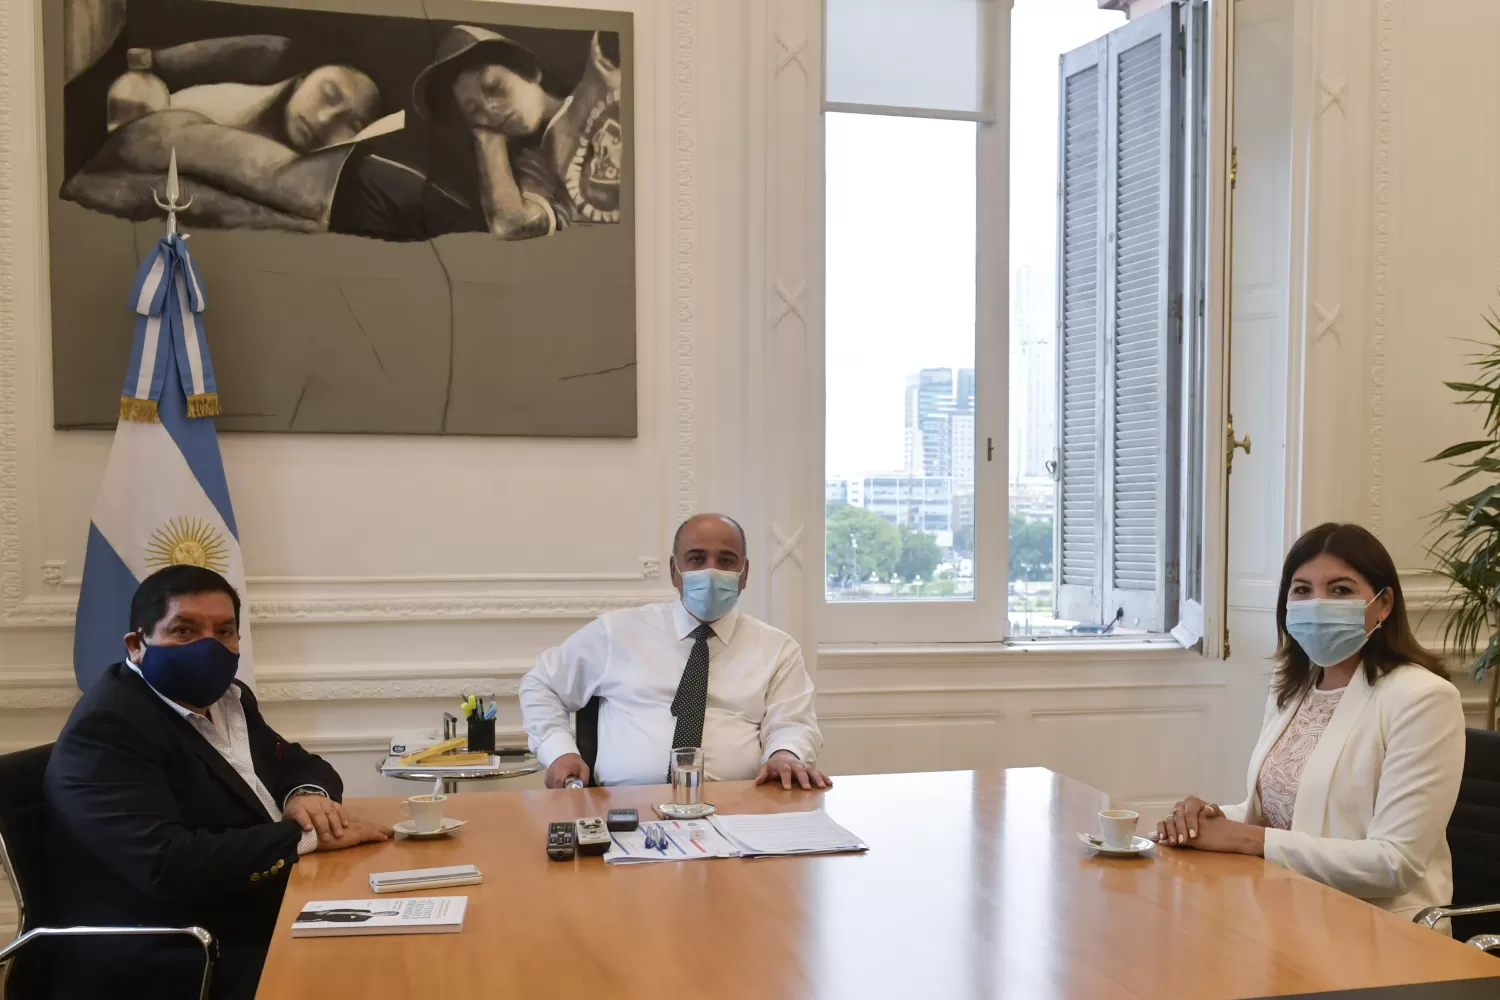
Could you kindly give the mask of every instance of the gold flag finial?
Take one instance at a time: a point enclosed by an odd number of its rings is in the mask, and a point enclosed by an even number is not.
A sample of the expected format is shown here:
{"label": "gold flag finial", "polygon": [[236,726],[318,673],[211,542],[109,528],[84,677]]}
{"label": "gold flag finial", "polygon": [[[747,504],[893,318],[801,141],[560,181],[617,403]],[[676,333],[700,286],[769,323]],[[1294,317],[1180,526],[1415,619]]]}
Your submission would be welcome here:
{"label": "gold flag finial", "polygon": [[166,198],[165,202],[153,189],[153,198],[157,206],[167,211],[167,230],[169,235],[177,235],[177,213],[186,210],[192,203],[193,198],[189,197],[186,202],[180,202],[181,190],[178,173],[175,146],[170,153],[168,173],[166,185]]}

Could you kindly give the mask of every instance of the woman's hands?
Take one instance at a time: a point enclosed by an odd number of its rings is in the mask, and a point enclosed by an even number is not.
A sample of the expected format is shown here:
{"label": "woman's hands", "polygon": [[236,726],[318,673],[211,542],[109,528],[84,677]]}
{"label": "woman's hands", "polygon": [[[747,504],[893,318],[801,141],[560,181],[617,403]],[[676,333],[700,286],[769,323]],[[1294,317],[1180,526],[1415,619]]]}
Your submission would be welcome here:
{"label": "woman's hands", "polygon": [[1218,805],[1206,802],[1195,796],[1190,796],[1176,804],[1171,814],[1157,824],[1156,842],[1167,845],[1221,853],[1240,853],[1255,856],[1264,856],[1264,827],[1238,822],[1226,818]]}
{"label": "woman's hands", "polygon": [[1157,824],[1156,842],[1177,845],[1185,844],[1197,837],[1200,824],[1200,817],[1213,818],[1223,816],[1217,804],[1208,803],[1196,796],[1189,796],[1176,804],[1171,814]]}

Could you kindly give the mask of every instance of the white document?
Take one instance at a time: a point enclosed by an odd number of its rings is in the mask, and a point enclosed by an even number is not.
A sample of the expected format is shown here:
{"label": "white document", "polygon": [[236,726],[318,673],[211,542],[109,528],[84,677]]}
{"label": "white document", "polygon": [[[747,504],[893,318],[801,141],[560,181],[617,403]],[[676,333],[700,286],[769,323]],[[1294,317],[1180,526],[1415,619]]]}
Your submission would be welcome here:
{"label": "white document", "polygon": [[[738,848],[727,840],[706,820],[665,820],[657,822],[644,822],[634,831],[611,831],[612,844],[604,858],[607,863],[628,864],[733,857],[739,854]],[[658,834],[664,834],[665,847],[658,845]],[[652,847],[645,846],[648,839],[652,840]]]}
{"label": "white document", "polygon": [[772,856],[827,853],[856,852],[869,849],[858,838],[835,822],[822,809],[814,811],[734,815],[714,815],[711,821],[726,840],[737,846],[742,856]]}
{"label": "white document", "polygon": [[411,933],[456,933],[462,930],[467,900],[465,896],[440,896],[354,900],[312,901],[306,903],[292,925],[291,937],[377,935]]}

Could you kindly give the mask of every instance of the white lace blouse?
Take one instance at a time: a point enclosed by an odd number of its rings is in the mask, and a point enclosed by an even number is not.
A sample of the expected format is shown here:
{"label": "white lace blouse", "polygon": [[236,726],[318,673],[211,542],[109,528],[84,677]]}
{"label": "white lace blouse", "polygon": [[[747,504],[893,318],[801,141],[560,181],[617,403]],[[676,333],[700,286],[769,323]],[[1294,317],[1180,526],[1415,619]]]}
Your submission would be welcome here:
{"label": "white lace blouse", "polygon": [[1289,830],[1303,769],[1314,751],[1346,688],[1319,690],[1314,688],[1305,695],[1294,716],[1264,759],[1258,778],[1259,795],[1265,826],[1274,829]]}

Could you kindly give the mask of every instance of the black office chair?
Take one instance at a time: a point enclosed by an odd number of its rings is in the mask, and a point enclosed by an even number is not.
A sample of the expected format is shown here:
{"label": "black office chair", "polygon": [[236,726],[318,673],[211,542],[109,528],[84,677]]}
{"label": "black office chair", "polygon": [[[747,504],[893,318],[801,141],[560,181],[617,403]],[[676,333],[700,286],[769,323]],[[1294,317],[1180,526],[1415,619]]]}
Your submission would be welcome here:
{"label": "black office chair", "polygon": [[207,999],[217,946],[212,934],[200,927],[171,928],[157,927],[49,927],[49,899],[46,884],[46,812],[43,790],[44,775],[52,748],[51,744],[0,756],[0,861],[19,910],[20,935],[0,949],[0,998],[7,1000],[28,1000],[50,996],[47,938],[86,936],[159,935],[190,936],[198,940],[204,951],[205,963],[199,1000]]}
{"label": "black office chair", "polygon": [[581,756],[590,771],[589,785],[595,787],[598,783],[594,774],[598,748],[598,718],[601,698],[594,696],[575,715],[575,739]]}
{"label": "black office chair", "polygon": [[1415,917],[1416,922],[1432,928],[1442,919],[1451,918],[1454,938],[1488,951],[1500,948],[1500,733],[1484,730],[1468,729],[1465,762],[1459,796],[1446,831],[1453,862],[1454,897],[1452,906],[1426,908]]}

